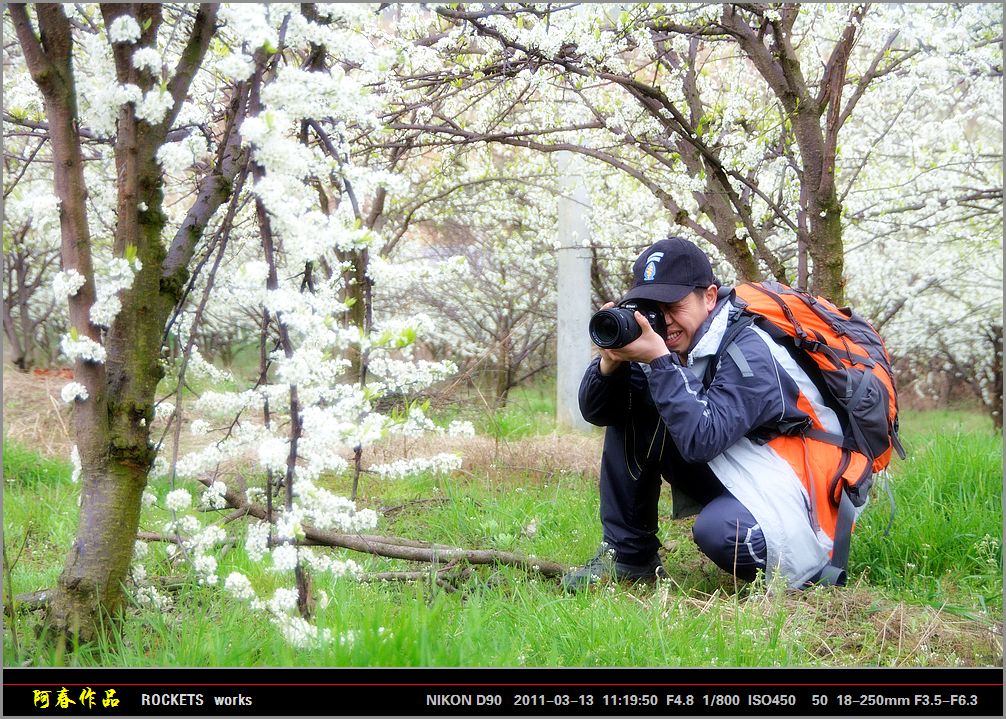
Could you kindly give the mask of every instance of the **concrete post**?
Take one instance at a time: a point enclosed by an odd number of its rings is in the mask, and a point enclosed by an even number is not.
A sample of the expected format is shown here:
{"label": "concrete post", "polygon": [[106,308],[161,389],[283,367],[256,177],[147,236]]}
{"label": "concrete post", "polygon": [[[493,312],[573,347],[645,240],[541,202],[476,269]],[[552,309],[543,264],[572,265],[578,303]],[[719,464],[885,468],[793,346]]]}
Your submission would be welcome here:
{"label": "concrete post", "polygon": [[582,173],[582,163],[573,163],[573,153],[565,151],[558,153],[561,195],[558,206],[557,341],[557,424],[563,430],[588,431],[592,426],[583,419],[578,406],[578,388],[584,372],[591,359],[591,344],[587,330],[589,319],[592,313],[590,278],[591,257],[589,249],[590,236],[587,222],[590,210],[590,203]]}

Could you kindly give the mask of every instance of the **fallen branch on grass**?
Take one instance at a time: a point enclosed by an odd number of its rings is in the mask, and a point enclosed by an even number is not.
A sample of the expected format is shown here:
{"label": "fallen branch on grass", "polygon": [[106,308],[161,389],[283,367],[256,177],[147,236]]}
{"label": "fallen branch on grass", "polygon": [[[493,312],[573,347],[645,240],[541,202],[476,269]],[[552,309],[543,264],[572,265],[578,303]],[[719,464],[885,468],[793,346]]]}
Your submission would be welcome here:
{"label": "fallen branch on grass", "polygon": [[375,582],[402,581],[434,581],[442,588],[448,592],[453,592],[457,590],[457,583],[466,579],[471,575],[472,571],[470,567],[459,567],[459,562],[455,560],[440,568],[433,571],[414,571],[380,572],[357,576],[357,581],[364,583]]}
{"label": "fallen branch on grass", "polygon": [[[498,564],[517,567],[549,577],[560,577],[565,571],[563,566],[555,562],[517,554],[492,550],[473,550],[391,536],[346,534],[319,529],[304,525],[305,543],[324,546],[344,548],[384,557],[436,564],[443,562],[462,561],[475,565]],[[243,512],[260,520],[267,521],[267,512],[264,507],[249,502],[239,493],[226,489],[223,496],[230,508]],[[213,480],[200,480],[208,488]]]}

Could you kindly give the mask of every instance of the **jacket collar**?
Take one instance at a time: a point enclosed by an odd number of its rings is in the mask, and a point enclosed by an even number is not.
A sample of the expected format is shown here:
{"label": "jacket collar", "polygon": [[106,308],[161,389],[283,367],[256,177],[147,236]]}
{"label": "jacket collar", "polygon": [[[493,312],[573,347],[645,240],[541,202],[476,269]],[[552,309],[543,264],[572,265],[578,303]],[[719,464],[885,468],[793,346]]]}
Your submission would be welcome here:
{"label": "jacket collar", "polygon": [[716,304],[709,316],[700,326],[696,334],[697,338],[687,356],[686,366],[691,367],[697,359],[714,355],[718,350],[728,325],[730,302],[734,295],[732,290],[721,289]]}

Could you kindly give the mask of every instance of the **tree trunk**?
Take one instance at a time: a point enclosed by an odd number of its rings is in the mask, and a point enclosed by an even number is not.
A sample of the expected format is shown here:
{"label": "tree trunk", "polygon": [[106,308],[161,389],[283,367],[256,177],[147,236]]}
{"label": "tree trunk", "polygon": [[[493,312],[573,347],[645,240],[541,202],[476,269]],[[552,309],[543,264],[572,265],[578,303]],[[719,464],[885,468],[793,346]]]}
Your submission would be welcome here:
{"label": "tree trunk", "polygon": [[147,468],[110,460],[102,467],[88,466],[83,474],[82,501],[75,540],[60,576],[56,594],[49,606],[49,618],[56,630],[86,639],[95,636],[97,622],[102,612],[114,613],[122,603],[122,586],[127,577],[139,521],[142,493],[146,482]]}
{"label": "tree trunk", "polygon": [[993,420],[995,429],[1001,432],[1003,427],[1003,324],[993,324],[988,331],[987,335],[990,340],[993,354],[993,359],[991,365],[991,397],[984,400]]}
{"label": "tree trunk", "polygon": [[[182,292],[177,280],[212,214],[229,196],[228,181],[200,185],[199,196],[172,247],[179,262],[167,267],[161,237],[165,223],[161,171],[155,157],[188,91],[189,84],[204,55],[214,28],[216,5],[206,4],[199,7],[185,50],[169,86],[175,105],[158,126],[137,120],[132,104],[123,106],[116,138],[118,206],[113,250],[119,258],[134,252],[143,264],[130,289],[122,292],[122,309],[113,322],[105,342],[105,362],[77,358],[74,378],[88,389],[88,400],[78,400],[74,409],[75,435],[82,468],[82,491],[77,533],[49,610],[54,630],[87,639],[95,635],[102,614],[113,614],[120,607],[139,520],[142,494],[155,453],[148,439],[156,387],[163,371],[158,363],[165,324]],[[70,322],[77,335],[102,343],[101,329],[90,322],[90,310],[96,298],[72,60],[72,32],[69,20],[58,4],[36,5],[40,34],[36,37],[24,5],[11,6],[9,10],[32,77],[43,94],[52,145],[55,190],[60,203],[61,255],[64,269],[78,271],[86,281],[69,300]],[[143,30],[139,45],[154,46],[160,21],[160,5],[102,5],[105,22],[134,11]],[[137,46],[118,43],[113,47],[118,79],[148,90],[161,80],[133,66],[132,55]],[[239,153],[228,154],[222,151],[213,174],[238,166]]]}
{"label": "tree trunk", "polygon": [[[792,43],[791,31],[801,8],[793,4],[782,6],[779,19],[762,23],[760,31],[753,28],[743,16],[744,6],[724,5],[720,22],[734,37],[778,99],[792,125],[800,155],[801,217],[798,233],[812,264],[809,289],[828,298],[837,304],[843,304],[845,287],[841,210],[835,180],[838,133],[850,108],[841,109],[841,99],[850,53],[867,6],[854,6],[843,32],[826,63],[822,83],[817,95],[813,95],[804,78],[799,57]],[[822,128],[822,114],[826,118]]]}

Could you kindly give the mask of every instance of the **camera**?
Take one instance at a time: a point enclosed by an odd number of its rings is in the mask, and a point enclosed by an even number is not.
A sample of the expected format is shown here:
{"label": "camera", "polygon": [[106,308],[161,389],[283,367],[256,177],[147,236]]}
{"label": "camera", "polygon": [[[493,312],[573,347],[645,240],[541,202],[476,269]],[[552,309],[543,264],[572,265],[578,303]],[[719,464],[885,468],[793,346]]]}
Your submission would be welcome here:
{"label": "camera", "polygon": [[629,344],[641,335],[642,331],[634,316],[634,311],[639,311],[646,319],[657,334],[663,338],[666,334],[666,324],[662,313],[657,303],[633,300],[621,302],[617,307],[599,310],[590,318],[588,329],[591,339],[598,347],[606,349],[617,349]]}

